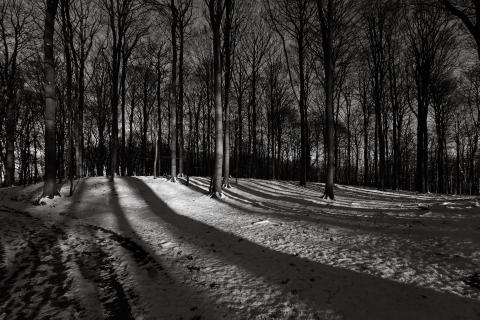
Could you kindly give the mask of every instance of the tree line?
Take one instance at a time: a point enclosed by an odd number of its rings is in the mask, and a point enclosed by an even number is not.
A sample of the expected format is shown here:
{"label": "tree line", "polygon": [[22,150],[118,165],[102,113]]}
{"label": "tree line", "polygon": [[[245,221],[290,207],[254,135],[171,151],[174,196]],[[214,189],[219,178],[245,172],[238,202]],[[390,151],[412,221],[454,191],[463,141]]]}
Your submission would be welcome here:
{"label": "tree line", "polygon": [[444,0],[440,1],[377,0],[373,1],[332,0],[50,0],[46,1],[4,0],[0,6],[0,177],[2,185],[27,184],[45,179],[44,195],[55,196],[57,181],[69,181],[86,176],[146,175],[167,176],[171,181],[190,175],[212,176],[210,193],[219,198],[223,188],[229,188],[231,177],[298,180],[302,187],[309,181],[325,181],[325,197],[334,199],[334,184],[339,183],[424,192],[475,194],[479,192],[480,176],[478,141],[480,130],[480,84],[479,71],[480,25],[476,19],[480,10],[475,1]]}

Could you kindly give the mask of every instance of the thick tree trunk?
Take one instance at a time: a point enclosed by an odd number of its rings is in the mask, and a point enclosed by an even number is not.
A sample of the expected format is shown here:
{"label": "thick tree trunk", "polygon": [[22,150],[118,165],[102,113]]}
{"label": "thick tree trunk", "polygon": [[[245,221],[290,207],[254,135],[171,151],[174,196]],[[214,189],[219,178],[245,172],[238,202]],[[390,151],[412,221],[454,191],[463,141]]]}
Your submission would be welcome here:
{"label": "thick tree trunk", "polygon": [[419,94],[418,103],[417,131],[417,157],[416,166],[417,164],[416,173],[416,191],[423,193],[428,191],[428,135],[427,118],[428,108],[424,99],[424,95],[420,97],[425,90],[421,90]]}
{"label": "thick tree trunk", "polygon": [[45,181],[43,191],[43,195],[51,198],[59,194],[57,189],[56,182],[56,125],[55,121],[56,109],[55,74],[54,57],[54,47],[53,40],[54,36],[55,20],[58,4],[58,0],[47,0],[44,35],[44,61],[45,83]]}
{"label": "thick tree trunk", "polygon": [[226,188],[230,188],[230,112],[230,106],[229,102],[232,70],[232,46],[231,42],[232,36],[233,4],[233,0],[225,0],[226,17],[224,35],[224,49],[225,63],[224,67],[225,71],[224,92],[225,127],[224,136],[224,150],[223,173],[223,184]]}
{"label": "thick tree trunk", "polygon": [[112,127],[111,144],[110,142],[111,147],[110,172],[110,180],[113,181],[115,176],[118,172],[118,104],[119,100],[118,89],[118,68],[113,67],[112,85],[111,106],[112,117],[111,118],[112,124],[111,122]]}
{"label": "thick tree trunk", "polygon": [[176,182],[177,172],[177,164],[176,166],[177,158],[177,98],[176,88],[177,86],[176,74],[177,70],[177,46],[176,31],[178,22],[177,11],[174,0],[171,0],[170,5],[172,12],[171,36],[172,48],[172,55],[171,78],[169,103],[170,113],[170,138],[171,160],[171,177],[169,181]]}
{"label": "thick tree trunk", "polygon": [[81,62],[78,79],[78,106],[75,117],[76,117],[75,126],[75,136],[76,144],[75,142],[76,158],[76,175],[79,179],[84,176],[83,169],[84,162],[83,158],[84,140],[83,130],[84,124],[83,118],[85,99],[85,86],[84,82],[85,74],[84,76],[85,71],[84,69],[85,67],[83,62]]}
{"label": "thick tree trunk", "polygon": [[332,27],[334,11],[334,0],[327,0],[326,12],[324,12],[322,1],[317,0],[318,12],[321,24],[322,42],[324,57],[325,87],[326,109],[325,109],[327,144],[327,179],[324,194],[324,198],[334,199],[335,157],[334,117],[334,73],[333,40],[333,31]]}
{"label": "thick tree trunk", "polygon": [[327,133],[327,154],[328,152],[327,161],[327,180],[325,188],[325,197],[332,199],[334,199],[334,191],[335,161],[335,142],[334,135],[333,106],[333,63],[331,53],[331,51],[327,51],[327,55],[330,57],[326,59],[326,111]]}
{"label": "thick tree trunk", "polygon": [[223,155],[223,127],[222,100],[221,87],[222,79],[221,56],[221,24],[223,12],[221,1],[217,0],[218,2],[211,5],[216,7],[211,9],[210,12],[213,37],[213,78],[215,121],[215,144],[214,165],[212,177],[211,193],[212,197],[222,197],[222,177]]}
{"label": "thick tree trunk", "polygon": [[300,174],[300,186],[306,186],[308,168],[310,163],[310,156],[308,148],[308,128],[306,99],[305,76],[305,56],[303,38],[303,31],[300,32],[298,43],[299,74],[300,90],[299,102],[300,116],[301,145]]}

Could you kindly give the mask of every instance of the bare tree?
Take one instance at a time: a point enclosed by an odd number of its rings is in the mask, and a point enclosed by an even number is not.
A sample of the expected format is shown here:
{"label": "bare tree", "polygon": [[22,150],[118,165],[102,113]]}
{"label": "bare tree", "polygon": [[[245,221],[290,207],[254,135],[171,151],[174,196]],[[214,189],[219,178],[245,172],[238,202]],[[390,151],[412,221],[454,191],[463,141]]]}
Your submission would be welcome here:
{"label": "bare tree", "polygon": [[223,119],[222,100],[221,89],[222,77],[221,54],[221,29],[225,8],[225,4],[223,0],[207,0],[210,24],[213,38],[212,48],[213,52],[213,80],[215,119],[215,145],[214,166],[212,178],[211,193],[212,196],[217,198],[222,196],[222,176],[223,154]]}
{"label": "bare tree", "polygon": [[17,117],[17,93],[21,86],[20,83],[19,69],[22,62],[22,54],[30,40],[31,11],[26,1],[4,0],[0,6],[0,55],[2,62],[0,62],[0,93],[3,99],[2,104],[2,116],[0,116],[0,128],[2,128],[4,117],[6,114],[5,125],[6,147],[5,172],[5,180],[4,184],[8,186],[13,185],[15,181],[15,148]]}
{"label": "bare tree", "polygon": [[136,16],[142,4],[134,0],[102,0],[103,5],[108,17],[109,29],[111,37],[111,54],[112,54],[110,70],[111,70],[111,96],[110,101],[112,113],[112,128],[110,166],[110,178],[112,182],[114,177],[118,172],[118,116],[119,94],[120,76],[122,61],[122,51],[125,39],[124,35],[128,33],[133,24],[138,17]]}
{"label": "bare tree", "polygon": [[473,38],[475,42],[477,47],[478,57],[480,60],[480,2],[477,0],[441,0],[440,2],[445,10],[449,12],[459,19],[464,25]]}
{"label": "bare tree", "polygon": [[56,136],[56,107],[57,101],[56,97],[55,82],[54,48],[53,41],[55,29],[55,17],[57,12],[58,0],[48,0],[46,5],[44,31],[44,59],[45,81],[45,181],[43,191],[43,195],[52,198],[56,195],[59,195],[56,184]]}
{"label": "bare tree", "polygon": [[408,15],[407,26],[408,48],[411,59],[410,67],[416,87],[417,106],[416,110],[411,109],[417,119],[417,150],[416,173],[416,190],[420,192],[427,192],[429,180],[428,173],[428,111],[431,100],[431,88],[435,75],[442,71],[445,66],[449,64],[452,57],[452,49],[455,43],[455,39],[453,31],[453,27],[443,13],[437,9],[424,5],[417,5]]}
{"label": "bare tree", "polygon": [[230,128],[231,124],[230,117],[230,98],[231,82],[233,65],[232,61],[234,42],[235,41],[234,36],[234,19],[236,0],[225,0],[225,20],[223,33],[224,37],[223,51],[225,76],[224,85],[224,107],[225,115],[224,150],[223,173],[223,184],[226,188],[230,188]]}
{"label": "bare tree", "polygon": [[334,83],[334,73],[335,75],[333,51],[334,47],[334,28],[335,0],[326,0],[326,4],[324,0],[317,0],[318,11],[317,11],[320,22],[320,28],[322,41],[323,57],[323,65],[325,77],[325,112],[327,139],[327,179],[325,187],[324,196],[325,198],[334,199],[335,156],[334,123],[333,117],[334,105],[333,97]]}
{"label": "bare tree", "polygon": [[[292,89],[297,99],[300,113],[301,148],[300,175],[299,179],[301,186],[306,186],[306,183],[311,160],[310,160],[309,137],[307,105],[308,96],[307,87],[308,78],[306,68],[309,47],[308,42],[312,32],[312,25],[316,12],[310,1],[306,0],[300,0],[290,1],[285,0],[281,1],[275,1],[274,9],[267,0],[270,18],[277,32],[281,39],[286,60]],[[297,59],[296,78],[298,78],[298,91],[294,84],[295,80],[291,70],[292,69],[287,48],[287,41],[293,40],[295,44],[295,54]]]}

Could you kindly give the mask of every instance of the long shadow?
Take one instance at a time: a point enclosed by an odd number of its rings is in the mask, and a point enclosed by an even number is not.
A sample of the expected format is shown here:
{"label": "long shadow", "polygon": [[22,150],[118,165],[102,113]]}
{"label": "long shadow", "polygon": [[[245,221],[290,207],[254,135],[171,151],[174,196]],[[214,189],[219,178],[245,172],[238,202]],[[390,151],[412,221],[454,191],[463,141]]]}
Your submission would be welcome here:
{"label": "long shadow", "polygon": [[[43,318],[53,317],[57,310],[71,311],[72,318],[76,310],[77,303],[72,296],[68,294],[72,286],[66,266],[70,261],[72,255],[64,256],[60,243],[67,239],[66,230],[57,226],[65,221],[67,217],[57,220],[54,225],[46,224],[42,215],[33,215],[25,209],[32,208],[33,203],[25,199],[12,206],[8,203],[4,204],[5,211],[18,215],[11,218],[17,219],[16,227],[12,228],[12,233],[17,233],[17,237],[21,237],[25,244],[20,248],[15,245],[13,239],[6,233],[6,240],[12,244],[10,248],[15,254],[10,264],[0,275],[0,314],[9,319],[37,319],[41,311]],[[30,200],[37,198],[35,194],[43,188],[43,183],[31,190],[32,196]],[[58,184],[57,189],[61,190],[62,184]],[[38,204],[38,199],[33,202]],[[51,257],[49,260],[44,257]]]}
{"label": "long shadow", "polygon": [[313,201],[307,200],[314,198],[310,196],[305,197],[305,196],[299,193],[298,194],[299,197],[295,197],[284,195],[273,195],[269,193],[262,191],[261,188],[256,188],[252,186],[240,185],[235,187],[238,188],[237,189],[261,198],[274,201],[283,201],[288,202],[307,207],[307,206],[322,209],[339,209],[347,211],[356,212],[366,212],[370,213],[374,211],[380,212],[383,209],[367,208],[353,208],[349,206],[345,206],[340,204],[336,204],[332,205],[328,204],[323,204]]}
{"label": "long shadow", "polygon": [[68,211],[68,215],[73,216],[71,217],[76,217],[75,212],[77,211],[77,207],[78,205],[81,201],[85,193],[88,178],[84,178],[79,181],[75,187],[74,192],[71,199],[71,205]]}
{"label": "long shadow", "polygon": [[[450,319],[454,317],[476,318],[480,317],[480,303],[475,300],[459,297],[455,295],[395,282],[343,269],[328,266],[299,257],[272,250],[245,239],[240,239],[234,235],[176,213],[164,202],[141,180],[134,178],[126,178],[128,183],[147,203],[151,211],[170,226],[170,231],[197,246],[207,245],[214,243],[225,247],[228,249],[212,253],[229,265],[236,265],[252,274],[273,284],[281,284],[283,295],[295,294],[314,310],[334,309],[349,319]],[[296,288],[288,283],[304,283],[303,288]],[[202,235],[189,240],[189,235]],[[271,272],[273,267],[279,272]],[[299,281],[287,281],[293,279]],[[299,267],[303,267],[303,271]]]}
{"label": "long shadow", "polygon": [[[396,209],[382,209],[354,208],[338,205],[332,206],[317,204],[296,209],[286,206],[280,208],[281,206],[266,200],[263,204],[280,214],[279,210],[286,212],[292,212],[297,214],[300,220],[313,221],[335,225],[340,227],[353,228],[360,230],[379,232],[384,231],[386,226],[390,226],[388,230],[402,236],[410,236],[414,234],[422,235],[425,230],[419,225],[434,227],[437,235],[454,235],[458,237],[470,239],[474,241],[478,241],[480,234],[473,228],[462,231],[461,236],[456,228],[451,228],[451,224],[444,224],[445,219],[437,219],[433,218],[423,219],[419,216],[406,217],[386,215],[382,212]],[[269,195],[265,193],[257,191],[252,187],[241,186],[245,192],[255,194]],[[225,189],[224,192],[232,195],[238,198],[248,199],[242,196],[231,189]],[[345,211],[348,214],[341,214],[329,213],[328,211],[333,209]],[[360,216],[357,212],[374,213],[373,215]],[[416,210],[407,208],[400,211],[411,212]],[[297,199],[294,203],[299,203],[306,200]],[[276,196],[271,196],[270,199],[274,198]]]}
{"label": "long shadow", "polygon": [[[354,215],[340,215],[330,214],[321,210],[316,210],[312,208],[307,209],[305,208],[295,209],[270,202],[263,202],[262,206],[258,206],[262,211],[254,210],[247,208],[256,204],[252,200],[235,192],[233,188],[223,190],[224,195],[232,200],[241,202],[248,205],[243,206],[227,201],[222,201],[223,204],[244,213],[261,217],[269,217],[285,221],[296,222],[303,221],[311,223],[322,224],[366,232],[384,234],[386,226],[390,223],[395,223],[393,227],[388,227],[389,232],[403,237],[411,238],[416,235],[423,237],[425,232],[423,228],[415,227],[418,223],[414,218],[401,220],[386,216],[370,217]],[[450,236],[459,232],[448,228],[440,224],[435,226],[438,230],[435,231],[437,235],[445,235]],[[194,191],[204,194],[207,192],[191,180],[187,187]],[[478,238],[477,232],[473,231],[467,234],[463,234],[462,238],[474,239]],[[290,214],[283,213],[290,212]]]}
{"label": "long shadow", "polygon": [[[398,211],[399,210],[411,210],[411,208],[398,208],[394,207],[382,208],[356,208],[346,205],[342,205],[338,201],[334,204],[322,204],[315,201],[321,199],[322,193],[323,191],[314,186],[302,187],[290,184],[284,185],[274,183],[270,185],[267,180],[250,180],[246,179],[242,184],[234,184],[239,189],[246,188],[254,190],[261,193],[256,195],[259,197],[266,198],[270,198],[271,200],[295,202],[301,201],[303,205],[312,205],[318,207],[323,207],[345,209],[351,211],[363,211],[368,212],[385,210],[385,209]],[[348,199],[348,191],[344,192],[344,188],[336,187],[336,190],[343,190],[340,194]],[[382,195],[381,202],[399,201],[399,199],[394,199],[386,198]],[[356,199],[360,198],[366,201],[375,201],[370,197],[364,197],[360,194]],[[206,178],[196,177],[199,183],[204,183]],[[352,196],[356,196],[356,194],[352,192]],[[405,204],[410,202],[403,201]],[[274,190],[274,194],[270,193]]]}
{"label": "long shadow", "polygon": [[[273,210],[281,210],[296,213],[307,216],[311,214],[316,217],[318,214],[320,219],[324,218],[341,219],[348,223],[348,220],[353,220],[353,224],[361,221],[374,223],[374,228],[386,223],[405,225],[415,225],[419,224],[424,225],[428,224],[449,234],[453,232],[448,225],[443,223],[445,218],[432,218],[430,217],[426,219],[420,216],[422,212],[416,208],[407,207],[401,208],[358,208],[336,204],[332,205],[326,204],[321,204],[314,202],[310,205],[306,203],[308,200],[302,199],[303,195],[298,193],[299,198],[291,197],[286,198],[280,196],[276,196],[269,193],[265,186],[259,187],[255,184],[249,184],[249,186],[240,186],[237,188],[247,193],[253,194],[263,199],[262,205]],[[279,200],[283,200],[295,204],[305,203],[301,207],[293,208],[289,206],[283,206],[276,204],[274,199]],[[242,200],[242,196],[233,189],[224,189],[224,193]],[[401,213],[415,213],[411,216],[394,215],[394,216],[383,214],[391,211]],[[332,210],[341,210],[342,214],[336,214],[336,212],[327,212]],[[358,215],[363,212],[368,215]],[[474,235],[478,234],[474,231]]]}
{"label": "long shadow", "polygon": [[[217,312],[221,311],[220,307],[215,305],[215,301],[208,300],[204,297],[199,297],[189,288],[176,281],[171,273],[162,261],[155,253],[150,244],[144,241],[134,228],[127,217],[119,201],[119,195],[114,182],[108,182],[109,190],[108,196],[109,200],[108,204],[112,214],[116,221],[118,229],[121,230],[121,234],[100,226],[91,224],[85,225],[95,231],[103,232],[108,237],[129,252],[136,263],[137,266],[146,269],[153,280],[159,283],[159,288],[162,288],[166,281],[170,287],[175,288],[168,292],[169,299],[162,299],[163,293],[158,292],[156,310],[164,308],[166,313],[168,309],[167,301],[178,300],[184,300],[186,310],[175,310],[180,314],[154,314],[155,317],[172,317],[176,316],[180,317],[189,315],[194,318],[203,313],[207,315],[214,314],[213,310],[215,306]],[[123,318],[128,316],[130,309],[126,309],[121,306],[129,303],[126,299],[128,288],[125,292],[117,278],[112,278],[114,283],[107,286],[117,290],[116,295],[117,303],[112,312],[117,314]],[[88,208],[81,210],[87,212],[95,210],[95,203],[91,203]],[[199,306],[193,306],[188,307],[188,303],[195,303],[195,300]],[[83,192],[78,192],[78,201],[83,196]],[[125,179],[117,178],[121,181]],[[189,310],[190,307],[195,308]]]}
{"label": "long shadow", "polygon": [[[309,199],[313,200],[317,200],[321,195],[319,191],[314,190],[307,188],[300,189],[300,186],[294,186],[290,185],[282,186],[280,184],[274,183],[269,184],[268,181],[262,180],[257,181],[248,181],[247,183],[248,185],[256,188],[261,191],[268,192],[266,193],[273,192],[276,194],[281,194],[287,196],[300,196]],[[241,185],[245,185],[244,183]]]}

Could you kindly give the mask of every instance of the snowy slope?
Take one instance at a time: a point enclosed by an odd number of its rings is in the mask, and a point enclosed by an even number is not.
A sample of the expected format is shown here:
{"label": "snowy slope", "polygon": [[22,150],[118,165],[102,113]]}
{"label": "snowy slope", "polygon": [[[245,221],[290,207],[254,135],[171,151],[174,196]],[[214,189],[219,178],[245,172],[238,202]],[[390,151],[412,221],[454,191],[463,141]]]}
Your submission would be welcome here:
{"label": "snowy slope", "polygon": [[[0,319],[46,318],[51,319],[180,319],[480,319],[480,210],[477,198],[386,192],[340,185],[336,191],[337,201],[321,200],[322,184],[311,184],[306,189],[287,182],[241,179],[224,193],[224,199],[214,200],[205,195],[209,182],[207,178],[191,178],[189,186],[160,179],[134,177],[117,179],[113,185],[104,178],[90,178],[79,181],[73,198],[42,199],[43,205],[34,206],[32,202],[41,193],[41,185],[0,190]],[[67,187],[62,187],[62,194],[67,194]]]}

